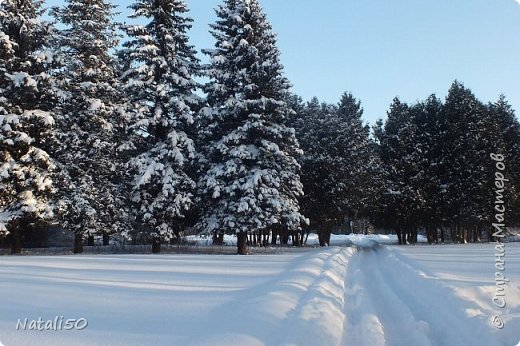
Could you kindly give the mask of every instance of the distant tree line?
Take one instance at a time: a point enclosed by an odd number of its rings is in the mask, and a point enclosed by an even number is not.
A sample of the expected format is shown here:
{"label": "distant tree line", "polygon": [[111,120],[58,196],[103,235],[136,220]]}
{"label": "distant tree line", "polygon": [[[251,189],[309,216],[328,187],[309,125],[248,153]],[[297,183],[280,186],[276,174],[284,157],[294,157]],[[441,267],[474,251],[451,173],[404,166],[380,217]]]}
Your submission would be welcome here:
{"label": "distant tree line", "polygon": [[[305,103],[295,96],[291,101],[298,113],[289,120],[296,130],[297,136],[305,153],[302,157],[302,178],[305,194],[301,201],[304,214],[310,217],[312,227],[328,236],[331,229],[341,224],[350,231],[365,232],[368,225],[397,233],[400,244],[415,243],[419,232],[423,231],[429,243],[450,241],[457,242],[473,242],[493,239],[492,235],[496,230],[492,225],[502,220],[508,227],[517,227],[520,223],[520,123],[503,95],[494,103],[484,104],[467,88],[456,80],[452,85],[444,102],[433,94],[424,101],[409,105],[395,98],[389,109],[386,121],[378,120],[371,132],[361,119],[363,111],[359,102],[349,93],[344,94],[338,105],[322,104],[316,99]],[[506,186],[496,186],[497,163],[491,158],[492,154],[504,156]],[[495,209],[497,192],[506,209]]]}
{"label": "distant tree line", "polygon": [[[508,226],[519,225],[520,151],[520,127],[514,113],[503,96],[494,104],[484,104],[459,82],[454,82],[444,103],[432,94],[427,100],[410,106],[395,98],[385,123],[381,120],[372,128],[363,123],[361,102],[347,92],[336,105],[321,103],[316,99],[306,102],[290,93],[290,83],[284,76],[274,33],[257,0],[225,0],[216,10],[218,20],[210,26],[216,47],[203,51],[211,61],[202,65],[188,39],[192,21],[183,0],[135,0],[131,17],[143,25],[122,25],[114,21],[115,7],[105,0],[66,0],[63,6],[50,9],[56,25],[42,20],[42,0],[4,0],[0,5],[0,240],[10,245],[12,253],[20,253],[25,239],[38,231],[56,225],[74,234],[74,253],[82,253],[84,244],[93,245],[96,236],[102,236],[105,246],[115,233],[136,244],[151,243],[153,252],[160,252],[161,244],[178,242],[183,230],[189,226],[213,237],[214,244],[222,243],[224,234],[238,234],[238,253],[245,254],[249,245],[289,244],[302,245],[309,230],[317,230],[321,245],[329,245],[331,233],[339,228],[349,232],[369,232],[370,228],[396,232],[400,243],[415,243],[419,232],[425,232],[430,242],[449,241],[468,242],[490,237],[496,215],[495,162],[489,158],[492,153],[504,155],[506,185],[502,192]],[[205,77],[203,85],[196,78]]]}

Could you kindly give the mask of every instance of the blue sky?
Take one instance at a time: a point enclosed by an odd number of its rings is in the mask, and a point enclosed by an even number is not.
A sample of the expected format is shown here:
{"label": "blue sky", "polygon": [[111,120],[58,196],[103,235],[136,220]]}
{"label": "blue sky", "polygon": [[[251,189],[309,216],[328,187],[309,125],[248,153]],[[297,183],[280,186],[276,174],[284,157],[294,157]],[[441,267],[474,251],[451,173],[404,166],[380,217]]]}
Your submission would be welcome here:
{"label": "blue sky", "polygon": [[[432,93],[444,98],[453,80],[460,80],[485,102],[497,100],[499,93],[504,93],[515,109],[520,111],[520,0],[337,0],[260,0],[277,34],[286,74],[291,81],[295,92],[308,101],[313,95],[326,102],[337,102],[344,91],[350,91],[361,101],[365,111],[365,120],[372,123],[378,118],[384,117],[393,97],[398,96],[407,103],[422,100]],[[191,34],[192,42],[198,50],[213,47],[213,40],[208,31],[208,24],[216,19],[213,9],[223,0],[186,0],[195,21]],[[118,5],[123,17],[128,13],[127,7],[132,1],[112,0]]]}

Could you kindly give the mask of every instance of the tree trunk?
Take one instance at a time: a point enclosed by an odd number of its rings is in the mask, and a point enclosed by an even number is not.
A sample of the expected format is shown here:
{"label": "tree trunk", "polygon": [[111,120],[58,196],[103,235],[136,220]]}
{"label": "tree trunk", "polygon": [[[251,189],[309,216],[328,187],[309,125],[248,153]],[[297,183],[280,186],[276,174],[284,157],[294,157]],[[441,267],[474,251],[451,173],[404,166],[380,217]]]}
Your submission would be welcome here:
{"label": "tree trunk", "polygon": [[152,240],[152,253],[157,254],[155,253],[160,253],[161,249],[161,241],[160,237],[155,236]]}
{"label": "tree trunk", "polygon": [[272,231],[271,240],[271,245],[273,245],[273,246],[277,245],[277,240],[278,232],[274,230]]}
{"label": "tree trunk", "polygon": [[298,247],[300,246],[299,235],[299,233],[294,231],[291,233],[292,241],[292,245]]}
{"label": "tree trunk", "polygon": [[214,232],[213,235],[213,245],[217,246],[221,246],[224,245],[224,233],[222,232]]}
{"label": "tree trunk", "polygon": [[89,233],[87,240],[88,247],[89,246],[94,246],[95,244],[95,240],[94,235],[90,234]]}
{"label": "tree trunk", "polygon": [[406,233],[405,240],[406,238],[406,243],[407,245],[412,243],[412,232],[410,227],[408,226],[405,231]]}
{"label": "tree trunk", "polygon": [[332,232],[329,228],[329,230],[327,230],[326,235],[326,240],[327,246],[330,246],[331,240],[331,236]]}
{"label": "tree trunk", "polygon": [[348,211],[346,217],[346,230],[347,234],[356,234],[356,231],[354,222],[355,216],[352,211]]}
{"label": "tree trunk", "polygon": [[11,254],[20,254],[22,249],[21,238],[21,233],[20,229],[17,227],[12,231],[11,236]]}
{"label": "tree trunk", "polygon": [[107,231],[103,231],[103,246],[108,246],[109,244],[110,237]]}
{"label": "tree trunk", "polygon": [[319,245],[322,247],[326,246],[325,245],[324,235],[323,231],[318,231],[318,235]]}
{"label": "tree trunk", "polygon": [[303,243],[303,245],[307,245],[308,238],[309,236],[309,232],[307,231],[305,235],[305,239]]}
{"label": "tree trunk", "polygon": [[289,237],[289,235],[287,231],[284,231],[280,237],[280,243],[284,245],[288,245]]}
{"label": "tree trunk", "polygon": [[482,231],[481,230],[481,226],[480,226],[476,229],[475,240],[476,242],[480,242],[481,240],[481,235]]}
{"label": "tree trunk", "polygon": [[74,239],[73,252],[74,253],[76,254],[83,253],[83,234],[80,232],[76,232],[75,235]]}
{"label": "tree trunk", "polygon": [[330,230],[326,229],[321,229],[323,230],[318,231],[319,244],[321,247],[328,246],[330,243],[330,238],[331,234]]}
{"label": "tree trunk", "polygon": [[263,231],[264,235],[263,244],[264,247],[268,247],[269,245],[269,235],[270,237],[269,231]]}
{"label": "tree trunk", "polygon": [[414,227],[412,231],[412,243],[415,244],[417,243],[418,239],[418,231],[417,227]]}
{"label": "tree trunk", "polygon": [[247,241],[247,233],[241,232],[237,234],[237,254],[240,255],[246,255],[248,254]]}

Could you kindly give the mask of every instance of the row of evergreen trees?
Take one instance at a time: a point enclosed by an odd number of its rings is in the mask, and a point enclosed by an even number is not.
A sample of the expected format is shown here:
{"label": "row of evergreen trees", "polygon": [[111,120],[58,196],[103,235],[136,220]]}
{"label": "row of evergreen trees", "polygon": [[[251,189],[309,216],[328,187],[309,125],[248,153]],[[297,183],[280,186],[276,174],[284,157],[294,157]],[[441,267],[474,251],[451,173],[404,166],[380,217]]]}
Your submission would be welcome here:
{"label": "row of evergreen trees", "polygon": [[[453,242],[479,241],[483,235],[490,240],[493,232],[492,223],[504,223],[495,215],[504,214],[508,227],[520,225],[520,126],[513,111],[502,95],[496,103],[484,105],[470,91],[457,81],[451,87],[444,103],[433,95],[423,102],[410,106],[395,99],[388,113],[388,118],[384,127],[379,123],[376,129],[376,137],[387,191],[379,203],[383,212],[378,222],[396,230],[401,242],[417,242],[417,229],[425,229],[429,242],[445,241],[445,230]],[[504,155],[505,173],[509,181],[504,188],[496,185],[497,163],[491,158],[492,154]],[[495,208],[497,191],[502,196],[506,209],[505,213]]]}
{"label": "row of evergreen trees", "polygon": [[[511,221],[518,221],[519,154],[520,132],[514,113],[503,98],[493,105],[483,105],[463,86],[455,82],[445,103],[432,96],[425,102],[409,106],[396,99],[390,110],[386,124],[379,122],[373,132],[363,123],[361,103],[347,92],[337,105],[321,104],[315,99],[308,103],[290,94],[272,29],[256,0],[225,0],[217,10],[218,21],[210,27],[216,42],[214,49],[204,51],[211,63],[202,66],[188,37],[192,21],[183,0],[138,0],[131,6],[133,19],[146,24],[121,26],[114,22],[114,6],[103,0],[67,0],[64,6],[50,9],[59,26],[41,20],[43,3],[39,0],[4,0],[0,6],[0,234],[7,235],[14,253],[21,251],[23,235],[55,223],[75,234],[74,252],[81,252],[85,238],[91,243],[98,233],[107,245],[110,234],[117,233],[136,241],[152,241],[154,251],[160,251],[160,243],[177,239],[183,227],[191,225],[221,241],[224,233],[237,233],[239,253],[247,253],[247,234],[254,234],[265,243],[280,238],[284,243],[292,233],[294,244],[302,244],[305,228],[319,229],[321,245],[328,244],[333,228],[346,223],[350,230],[365,230],[371,225],[397,231],[401,243],[416,241],[418,230],[425,229],[432,242],[449,230],[453,240],[477,239],[483,229],[488,229],[493,211],[493,163],[488,159],[490,152],[503,153],[510,165],[507,198]],[[116,29],[123,28],[126,36],[122,46]],[[200,86],[196,79],[202,75],[209,81]]]}
{"label": "row of evergreen trees", "polygon": [[[306,194],[301,201],[304,214],[309,217],[313,228],[319,230],[320,242],[326,244],[332,229],[342,224],[348,231],[367,232],[369,227],[395,231],[401,244],[417,242],[418,231],[423,231],[430,243],[447,241],[466,242],[492,239],[493,223],[505,223],[511,228],[520,226],[520,125],[512,109],[502,95],[495,103],[484,104],[467,88],[455,80],[444,102],[434,95],[421,102],[409,105],[395,98],[389,109],[386,122],[379,120],[371,131],[362,121],[363,111],[359,102],[349,93],[344,94],[338,105],[320,104],[316,98],[306,104],[296,97],[291,98],[292,107],[298,111],[290,120],[305,153],[301,158],[302,166],[301,176]],[[491,153],[504,156],[506,182],[504,188],[496,184],[497,167]],[[506,208],[505,212],[495,208],[498,193]]]}
{"label": "row of evergreen trees", "polygon": [[[284,76],[271,27],[256,0],[227,0],[217,9],[218,21],[211,27],[216,49],[205,51],[212,63],[202,67],[187,36],[192,20],[188,17],[186,4],[180,0],[139,0],[130,6],[133,18],[147,24],[123,26],[127,38],[120,49],[113,5],[103,0],[67,0],[63,7],[52,8],[50,12],[59,26],[40,21],[42,2],[37,0],[6,0],[0,6],[0,60],[1,191],[0,231],[10,235],[13,252],[20,252],[22,233],[50,222],[56,222],[75,233],[75,252],[81,252],[83,241],[102,231],[106,242],[110,232],[121,232],[136,239],[144,235],[152,238],[155,252],[159,250],[160,243],[174,238],[190,213],[198,212],[198,228],[207,232],[239,233],[240,252],[245,254],[245,234],[279,225],[288,230],[298,230],[307,220],[300,214],[298,200],[303,193],[295,155],[300,152],[293,129],[287,127],[289,83]],[[193,79],[205,75],[210,81],[201,86]],[[196,95],[199,87],[204,90],[205,98]]]}

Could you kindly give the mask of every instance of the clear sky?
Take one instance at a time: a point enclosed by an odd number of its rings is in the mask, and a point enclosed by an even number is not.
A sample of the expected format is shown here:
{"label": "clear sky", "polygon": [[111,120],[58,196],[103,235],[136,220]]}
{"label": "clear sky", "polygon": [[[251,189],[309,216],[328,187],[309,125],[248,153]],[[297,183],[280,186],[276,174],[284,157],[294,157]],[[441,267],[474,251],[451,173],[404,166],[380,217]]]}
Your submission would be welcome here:
{"label": "clear sky", "polygon": [[[484,102],[495,101],[500,93],[504,93],[515,109],[520,113],[520,0],[321,0],[259,0],[276,32],[286,74],[293,85],[294,91],[306,100],[316,95],[321,101],[338,102],[343,91],[350,91],[361,101],[365,111],[365,120],[372,123],[378,118],[384,117],[393,97],[398,96],[407,103],[422,100],[432,93],[444,98],[453,80],[457,79],[465,84]],[[213,47],[213,39],[208,32],[208,25],[216,19],[213,9],[223,0],[186,0],[195,23],[191,34],[192,42],[198,50]],[[125,17],[130,0],[112,0]],[[59,0],[52,0],[51,4],[58,4]]]}

